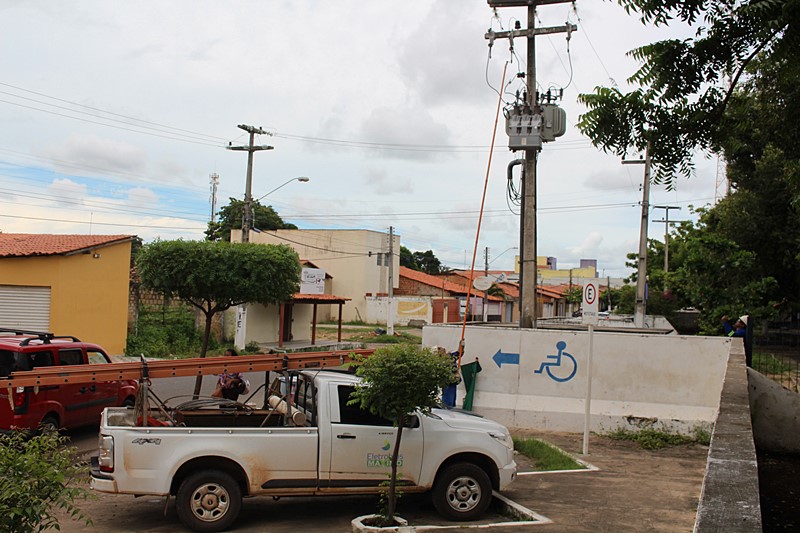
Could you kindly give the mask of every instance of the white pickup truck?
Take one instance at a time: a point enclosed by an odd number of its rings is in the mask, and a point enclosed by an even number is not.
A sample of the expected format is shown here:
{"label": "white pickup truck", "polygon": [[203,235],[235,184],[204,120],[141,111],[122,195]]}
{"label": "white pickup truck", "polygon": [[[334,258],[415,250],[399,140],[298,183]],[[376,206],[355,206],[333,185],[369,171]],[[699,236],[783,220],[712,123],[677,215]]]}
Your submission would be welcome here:
{"label": "white pickup truck", "polygon": [[[229,528],[240,512],[242,497],[259,495],[288,496],[375,494],[387,479],[397,427],[347,402],[359,378],[346,373],[306,370],[287,374],[288,406],[271,395],[275,409],[256,409],[239,405],[232,408],[218,405],[198,409],[202,402],[189,402],[172,410],[150,410],[147,427],[141,427],[141,416],[132,408],[106,408],[100,421],[99,456],[93,459],[91,486],[96,491],[125,494],[176,496],[176,510],[183,524],[196,531],[219,531]],[[428,415],[417,413],[404,428],[400,448],[399,482],[404,493],[431,491],[435,508],[449,520],[472,521],[482,515],[492,499],[492,490],[502,490],[517,477],[511,436],[505,427],[487,419],[453,410],[435,409]]]}

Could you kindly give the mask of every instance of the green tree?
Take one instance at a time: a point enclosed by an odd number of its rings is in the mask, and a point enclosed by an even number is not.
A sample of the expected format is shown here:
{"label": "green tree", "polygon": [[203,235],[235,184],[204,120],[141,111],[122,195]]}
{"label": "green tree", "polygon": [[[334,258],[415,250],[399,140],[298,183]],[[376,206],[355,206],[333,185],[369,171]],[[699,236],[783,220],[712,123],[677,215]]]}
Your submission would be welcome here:
{"label": "green tree", "polygon": [[356,388],[351,397],[350,404],[357,404],[375,414],[392,421],[397,430],[391,463],[391,471],[386,518],[387,524],[393,524],[397,496],[396,491],[398,460],[403,429],[416,409],[424,413],[438,405],[438,393],[440,389],[450,384],[453,378],[452,365],[449,356],[442,356],[428,348],[410,344],[401,344],[378,349],[358,366],[357,375],[361,376],[363,381]]}
{"label": "green tree", "polygon": [[[234,306],[252,302],[264,304],[273,304],[289,300],[299,289],[301,266],[296,252],[286,245],[272,245],[203,241],[159,241],[145,245],[137,255],[137,268],[143,286],[171,297],[176,297],[200,310],[206,316],[200,358],[205,357],[208,347],[213,315]],[[200,375],[196,382],[194,394],[199,395],[202,379]]]}
{"label": "green tree", "polygon": [[419,266],[417,264],[413,254],[410,249],[406,247],[401,245],[399,259],[400,265],[414,270],[419,270]]}
{"label": "green tree", "polygon": [[656,182],[671,184],[676,173],[690,175],[693,169],[692,158],[696,149],[717,150],[731,126],[724,116],[732,97],[753,61],[760,55],[774,62],[784,61],[797,65],[798,32],[800,27],[800,4],[795,0],[669,0],[617,0],[628,12],[638,14],[643,23],[663,26],[675,21],[692,24],[703,21],[693,38],[664,40],[634,49],[628,54],[641,62],[641,67],[628,79],[641,87],[625,94],[618,88],[597,87],[592,94],[582,94],[579,98],[590,110],[579,119],[578,127],[600,148],[623,156],[630,148],[644,151],[649,144]]}
{"label": "green tree", "polygon": [[757,318],[768,319],[775,313],[770,301],[777,295],[777,284],[774,277],[762,275],[755,253],[739,248],[736,243],[725,238],[701,225],[699,229],[687,235],[685,245],[685,256],[683,265],[670,275],[671,284],[678,295],[688,301],[701,312],[700,327],[705,334],[719,332],[719,319],[726,314],[734,316],[746,313]]}
{"label": "green tree", "polygon": [[418,266],[418,270],[433,275],[445,272],[448,269],[442,265],[440,261],[435,255],[432,250],[428,250],[424,252],[415,251],[413,255],[415,262]]}
{"label": "green tree", "polygon": [[75,448],[64,448],[68,439],[54,431],[46,431],[32,436],[23,431],[13,431],[0,436],[0,530],[9,532],[28,533],[60,528],[56,510],[64,510],[72,519],[83,521],[88,527],[92,521],[76,506],[76,501],[88,499],[89,493],[78,485],[80,478],[87,474],[87,468],[76,463],[74,456]]}
{"label": "green tree", "polygon": [[[218,214],[218,221],[208,223],[208,227],[205,232],[207,241],[230,241],[231,231],[236,229],[241,230],[244,210],[244,201],[231,197],[228,205],[221,208]],[[289,223],[285,223],[272,207],[262,205],[257,199],[252,202],[253,220],[253,228],[264,231],[282,229],[297,229],[296,225]]]}

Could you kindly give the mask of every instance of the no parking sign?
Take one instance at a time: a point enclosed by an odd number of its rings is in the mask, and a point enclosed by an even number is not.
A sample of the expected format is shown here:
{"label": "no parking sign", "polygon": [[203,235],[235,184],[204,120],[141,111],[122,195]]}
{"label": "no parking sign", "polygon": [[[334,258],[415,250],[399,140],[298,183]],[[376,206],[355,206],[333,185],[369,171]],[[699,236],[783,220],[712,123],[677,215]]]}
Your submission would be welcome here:
{"label": "no parking sign", "polygon": [[598,322],[599,298],[599,280],[596,278],[587,280],[584,284],[583,291],[582,311],[583,323],[596,325]]}

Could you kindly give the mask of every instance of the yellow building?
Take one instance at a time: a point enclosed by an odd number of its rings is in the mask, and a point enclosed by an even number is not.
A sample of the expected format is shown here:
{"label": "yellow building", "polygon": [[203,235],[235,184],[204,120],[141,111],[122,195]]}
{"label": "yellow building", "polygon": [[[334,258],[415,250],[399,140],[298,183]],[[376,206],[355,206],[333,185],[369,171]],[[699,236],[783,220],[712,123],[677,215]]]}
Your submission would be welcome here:
{"label": "yellow building", "polygon": [[[593,266],[589,266],[580,268],[562,269],[558,269],[552,268],[548,256],[537,256],[537,272],[541,283],[548,284],[559,284],[571,280],[575,283],[581,283],[586,279],[597,278],[597,269]],[[515,258],[515,273],[519,274],[519,254]]]}
{"label": "yellow building", "polygon": [[0,327],[52,332],[58,335],[72,335],[84,341],[99,344],[110,354],[123,354],[126,345],[131,246],[132,235],[56,235],[0,233]]}

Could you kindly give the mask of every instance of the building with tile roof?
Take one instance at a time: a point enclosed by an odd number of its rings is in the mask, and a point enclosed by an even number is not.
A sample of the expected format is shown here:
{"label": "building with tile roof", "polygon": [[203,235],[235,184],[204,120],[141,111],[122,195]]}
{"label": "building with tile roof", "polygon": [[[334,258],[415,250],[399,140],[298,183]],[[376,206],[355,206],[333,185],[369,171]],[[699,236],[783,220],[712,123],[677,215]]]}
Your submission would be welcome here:
{"label": "building with tile roof", "polygon": [[112,354],[124,353],[127,335],[128,297],[132,235],[73,235],[0,233],[0,328],[4,327],[54,332],[59,335],[72,335],[85,341],[99,344]]}

